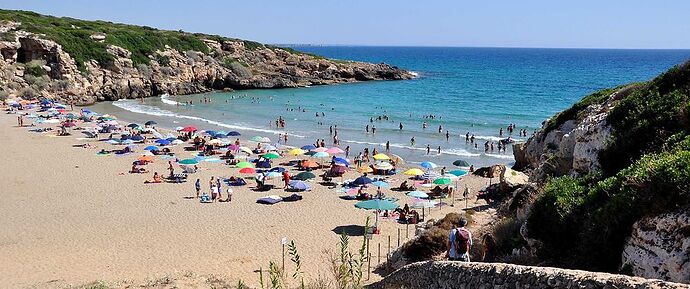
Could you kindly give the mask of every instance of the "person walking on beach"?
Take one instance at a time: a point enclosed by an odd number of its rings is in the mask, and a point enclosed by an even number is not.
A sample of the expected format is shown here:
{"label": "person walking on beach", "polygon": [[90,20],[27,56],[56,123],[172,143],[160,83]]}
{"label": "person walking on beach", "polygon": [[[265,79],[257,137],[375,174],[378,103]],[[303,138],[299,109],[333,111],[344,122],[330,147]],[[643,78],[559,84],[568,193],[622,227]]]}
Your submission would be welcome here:
{"label": "person walking on beach", "polygon": [[385,145],[386,152],[390,152],[390,141],[387,141]]}
{"label": "person walking on beach", "polygon": [[201,189],[201,185],[200,180],[198,177],[195,183],[196,194],[196,198],[198,199],[200,194]]}
{"label": "person walking on beach", "polygon": [[169,178],[172,178],[174,174],[174,168],[172,162],[173,161],[170,161],[168,162],[169,166],[168,168],[169,172]]}
{"label": "person walking on beach", "polygon": [[437,152],[440,156],[441,152],[441,146],[438,146],[437,151]]}
{"label": "person walking on beach", "polygon": [[284,188],[285,190],[288,186],[290,181],[290,176],[287,170],[286,170],[282,173],[282,177],[284,182]]}
{"label": "person walking on beach", "polygon": [[427,155],[431,154],[430,153],[430,146],[431,145],[427,144],[426,149]]}
{"label": "person walking on beach", "polygon": [[218,192],[218,198],[220,202],[222,192],[221,179],[220,177],[217,177],[216,181],[216,185]]}
{"label": "person walking on beach", "polygon": [[464,227],[467,225],[467,221],[465,218],[461,218],[457,227],[453,228],[450,232],[447,245],[447,256],[450,261],[455,261],[470,262],[469,252],[472,245],[472,233]]}

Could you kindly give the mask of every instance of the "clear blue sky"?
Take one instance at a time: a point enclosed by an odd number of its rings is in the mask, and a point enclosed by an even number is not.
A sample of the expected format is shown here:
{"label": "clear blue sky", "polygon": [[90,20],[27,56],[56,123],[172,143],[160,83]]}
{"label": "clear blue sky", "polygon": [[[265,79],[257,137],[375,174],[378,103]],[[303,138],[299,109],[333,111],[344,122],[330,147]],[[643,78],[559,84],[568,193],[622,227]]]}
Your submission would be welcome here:
{"label": "clear blue sky", "polygon": [[459,0],[428,0],[424,1],[392,0],[279,0],[266,1],[252,0],[233,1],[129,0],[108,1],[91,0],[0,0],[2,9],[19,9],[54,15],[86,19],[98,19],[177,30],[208,33],[272,43],[419,46],[553,47],[592,48],[690,48],[690,0],[570,0],[491,0],[487,1]]}

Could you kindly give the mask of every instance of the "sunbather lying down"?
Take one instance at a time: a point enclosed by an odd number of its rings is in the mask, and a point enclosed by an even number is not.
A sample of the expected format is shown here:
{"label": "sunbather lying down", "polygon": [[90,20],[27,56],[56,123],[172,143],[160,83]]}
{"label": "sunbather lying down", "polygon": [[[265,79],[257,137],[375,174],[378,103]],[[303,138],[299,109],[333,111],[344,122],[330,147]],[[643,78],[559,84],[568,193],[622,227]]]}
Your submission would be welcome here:
{"label": "sunbather lying down", "polygon": [[141,168],[139,167],[135,164],[136,165],[133,165],[130,171],[130,173],[135,173],[139,174],[144,173],[148,173],[148,172],[145,168]]}
{"label": "sunbather lying down", "polygon": [[143,183],[147,183],[145,184],[153,183],[162,183],[162,179],[158,172],[154,172],[153,179],[154,180],[148,180]]}

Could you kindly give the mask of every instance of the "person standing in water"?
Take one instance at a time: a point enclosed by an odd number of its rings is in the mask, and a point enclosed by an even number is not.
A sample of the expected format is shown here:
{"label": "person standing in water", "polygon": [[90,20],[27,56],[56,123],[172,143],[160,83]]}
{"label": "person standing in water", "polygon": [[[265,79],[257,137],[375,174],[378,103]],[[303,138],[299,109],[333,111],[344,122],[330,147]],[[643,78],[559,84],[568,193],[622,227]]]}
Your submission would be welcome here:
{"label": "person standing in water", "polygon": [[438,146],[437,151],[440,156],[441,153],[441,146]]}
{"label": "person standing in water", "polygon": [[442,133],[443,128],[441,124],[440,126],[439,124],[438,131],[439,134]]}
{"label": "person standing in water", "polygon": [[387,141],[385,145],[386,152],[390,152],[390,141]]}
{"label": "person standing in water", "polygon": [[411,137],[411,146],[414,147],[415,145],[415,137],[413,137],[415,136]]}
{"label": "person standing in water", "polygon": [[428,143],[426,147],[427,155],[431,154],[430,153],[430,146]]}
{"label": "person standing in water", "polygon": [[348,158],[349,158],[350,148],[349,144],[345,149],[345,157]]}
{"label": "person standing in water", "polygon": [[376,129],[375,125],[372,125],[371,131],[372,129],[372,134],[375,134],[376,133]]}
{"label": "person standing in water", "polygon": [[449,141],[449,137],[450,137],[449,131],[446,131],[446,134],[445,134],[447,142]]}
{"label": "person standing in water", "polygon": [[399,124],[399,128],[402,132],[403,128],[403,125],[401,121]]}

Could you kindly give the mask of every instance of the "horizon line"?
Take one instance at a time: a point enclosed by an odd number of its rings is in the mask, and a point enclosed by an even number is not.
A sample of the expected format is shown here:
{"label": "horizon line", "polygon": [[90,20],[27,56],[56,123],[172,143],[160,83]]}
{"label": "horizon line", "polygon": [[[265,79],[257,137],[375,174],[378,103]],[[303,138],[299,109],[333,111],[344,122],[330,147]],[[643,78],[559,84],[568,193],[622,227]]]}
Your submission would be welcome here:
{"label": "horizon line", "polygon": [[483,46],[461,45],[456,46],[454,45],[403,45],[381,44],[321,44],[299,43],[265,43],[269,45],[291,47],[304,46],[323,47],[380,47],[403,48],[483,48],[506,49],[550,49],[559,50],[557,49],[570,50],[690,50],[690,48],[660,48],[656,47],[652,48],[637,48],[615,47],[549,47],[527,46]]}

